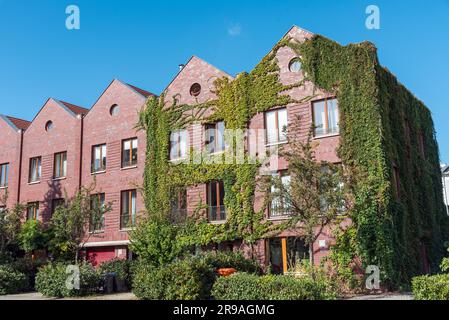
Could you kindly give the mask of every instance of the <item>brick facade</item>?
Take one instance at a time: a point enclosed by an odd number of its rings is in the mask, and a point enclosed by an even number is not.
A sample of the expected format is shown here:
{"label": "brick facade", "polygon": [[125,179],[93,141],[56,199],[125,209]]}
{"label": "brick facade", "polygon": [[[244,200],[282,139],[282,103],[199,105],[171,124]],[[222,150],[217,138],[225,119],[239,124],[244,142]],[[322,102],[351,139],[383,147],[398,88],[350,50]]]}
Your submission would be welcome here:
{"label": "brick facade", "polygon": [[[138,120],[138,113],[151,93],[114,79],[90,110],[85,109],[50,98],[23,134],[23,145],[20,141],[22,133],[4,117],[0,118],[0,163],[10,163],[9,185],[10,195],[9,205],[16,203],[18,190],[21,190],[19,201],[23,203],[40,201],[40,219],[45,222],[50,218],[52,200],[63,198],[65,193],[70,197],[81,185],[88,186],[95,182],[96,192],[105,194],[105,203],[112,203],[112,211],[105,214],[105,229],[92,235],[87,246],[87,254],[98,262],[115,257],[127,257],[128,232],[120,228],[121,192],[141,187],[144,170],[146,142],[145,132],[136,130],[135,126]],[[192,104],[205,102],[214,98],[213,83],[218,78],[231,76],[196,57],[192,57],[165,90],[166,97],[172,97],[176,95],[180,103]],[[312,101],[299,104],[287,105],[287,114],[290,123],[297,115],[301,116],[302,126],[294,134],[300,139],[305,139],[312,122]],[[281,48],[277,54],[280,70],[280,79],[283,84],[297,83],[301,74],[290,72],[289,65],[296,54],[289,48]],[[339,142],[339,135],[335,135],[316,139],[319,143],[316,153],[317,160],[324,160],[336,163],[340,161],[336,153]],[[138,143],[137,165],[127,168],[122,168],[121,154],[123,140],[137,137]],[[106,144],[107,156],[106,170],[96,173],[91,173],[92,146]],[[206,184],[189,187],[187,194],[188,212],[193,212],[200,201],[206,203]],[[329,97],[327,93],[319,91],[311,82],[288,92],[297,100],[314,94],[316,100]],[[63,151],[67,152],[67,174],[65,178],[57,180],[53,179],[54,154]],[[199,148],[204,148],[204,127],[195,123],[189,129],[190,145]],[[41,156],[42,173],[40,181],[35,183],[28,181],[30,158]],[[327,229],[314,246],[317,262],[326,254],[332,239]],[[294,26],[286,35],[302,42],[313,35]],[[259,258],[263,263],[268,264],[269,260],[268,243],[261,240],[257,245]],[[254,116],[249,125],[249,129],[265,129],[265,115],[261,113]],[[196,83],[200,84],[202,89],[197,98],[190,94],[191,86]],[[144,209],[142,196],[137,192],[137,211],[141,213]],[[288,164],[282,159],[275,166],[280,170],[287,169]],[[279,238],[299,236],[292,231],[279,234]],[[262,194],[256,194],[256,207],[260,207],[262,200]],[[50,131],[46,130],[47,121],[52,121],[53,126]],[[241,242],[236,241],[232,246],[241,248]],[[23,167],[19,185],[19,165]],[[117,106],[116,113],[111,112],[111,106]],[[20,154],[22,150],[22,160],[20,164]]]}

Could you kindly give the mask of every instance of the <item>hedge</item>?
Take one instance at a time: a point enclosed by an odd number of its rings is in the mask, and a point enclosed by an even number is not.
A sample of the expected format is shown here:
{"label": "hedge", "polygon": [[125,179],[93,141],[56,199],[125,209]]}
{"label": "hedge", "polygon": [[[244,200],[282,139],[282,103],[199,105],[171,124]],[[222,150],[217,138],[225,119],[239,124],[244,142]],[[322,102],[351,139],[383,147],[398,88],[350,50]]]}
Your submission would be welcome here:
{"label": "hedge", "polygon": [[318,280],[314,280],[309,277],[305,277],[297,279],[291,276],[275,275],[258,276],[253,274],[241,273],[237,273],[231,276],[218,278],[213,286],[212,295],[216,300],[331,300],[336,298],[334,293],[331,292],[328,286],[324,281]]}
{"label": "hedge", "polygon": [[134,266],[133,287],[133,292],[139,299],[152,300],[202,300],[211,298],[211,291],[214,283],[218,276],[217,269],[222,268],[234,268],[240,271],[251,273],[260,271],[259,267],[256,262],[245,258],[241,253],[231,253],[204,253],[197,256],[193,256],[180,259],[161,267],[153,267],[142,261]]}
{"label": "hedge", "polygon": [[67,265],[62,263],[56,263],[54,264],[49,264],[41,268],[36,275],[36,290],[45,296],[54,297],[62,297],[83,296],[99,292],[101,285],[101,277],[90,264],[79,264],[80,276],[80,286],[79,290],[75,288],[71,289],[67,287],[66,282],[70,274],[66,272],[67,268]]}
{"label": "hedge", "polygon": [[27,276],[23,273],[19,271],[13,269],[12,266],[6,265],[0,265],[0,295],[19,293],[27,289],[28,285],[28,280]]}
{"label": "hedge", "polygon": [[426,276],[422,276],[416,277],[412,279],[412,289],[414,296],[415,300],[449,300],[449,274],[440,274],[442,275]]}

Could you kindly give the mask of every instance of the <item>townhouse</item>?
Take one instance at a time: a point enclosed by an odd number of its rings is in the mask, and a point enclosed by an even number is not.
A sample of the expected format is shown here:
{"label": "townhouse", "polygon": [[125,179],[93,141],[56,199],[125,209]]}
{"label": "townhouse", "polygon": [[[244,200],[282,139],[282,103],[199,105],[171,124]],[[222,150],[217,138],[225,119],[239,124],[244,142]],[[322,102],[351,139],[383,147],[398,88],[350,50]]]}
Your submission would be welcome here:
{"label": "townhouse", "polygon": [[[31,123],[6,116],[0,116],[0,195],[8,191],[8,206],[18,202],[28,204],[26,218],[48,221],[55,207],[82,186],[94,186],[97,199],[102,203],[110,203],[112,207],[98,226],[90,226],[91,236],[86,246],[86,254],[95,264],[117,257],[130,259],[128,232],[135,222],[138,215],[145,210],[141,193],[147,150],[146,133],[136,129],[139,114],[152,93],[114,79],[89,110],[55,99],[49,99]],[[437,175],[433,170],[437,160],[431,156],[437,148],[430,125],[425,139],[424,128],[411,124],[404,112],[423,112],[417,116],[427,121],[427,112],[407,94],[412,110],[395,110],[396,104],[382,101],[382,121],[360,117],[361,127],[355,130],[368,130],[368,124],[376,123],[375,131],[406,137],[404,141],[395,138],[395,143],[379,142],[388,153],[382,155],[387,161],[371,166],[371,172],[383,165],[382,184],[373,200],[382,192],[389,193],[388,204],[382,204],[382,211],[385,207],[397,225],[389,236],[417,248],[410,256],[427,268],[428,255],[436,258],[437,252],[427,252],[442,236],[437,228],[442,200],[434,187]],[[290,46],[283,46],[276,51],[279,80],[285,86],[293,85],[285,92],[297,102],[256,113],[247,124],[248,129],[265,133],[256,137],[259,152],[287,143],[284,127],[298,139],[306,139],[311,125],[315,127],[313,135],[316,159],[338,164],[342,162],[338,152],[341,145],[341,112],[336,91],[323,89],[306,77],[300,56]],[[166,105],[170,105],[172,97],[176,97],[178,104],[200,104],[216,99],[215,81],[221,77],[233,81],[234,77],[193,55],[163,92]],[[196,123],[172,132],[168,161],[175,162],[185,158],[190,147],[216,155],[225,149],[223,134],[226,124],[222,121],[212,123]],[[206,215],[210,223],[221,224],[227,220],[224,181],[214,180],[190,186],[172,201],[172,212],[177,215],[193,214],[200,204],[207,204]],[[309,250],[295,230],[287,230],[273,237],[257,241],[256,247],[258,259],[277,273],[286,272],[295,261],[308,258]],[[335,240],[330,229],[324,228],[312,248],[317,264],[328,253]],[[269,162],[272,174],[279,175],[284,183],[289,184],[288,164],[282,157]],[[275,224],[282,223],[286,217],[278,201],[272,201],[265,213],[265,218]],[[302,43],[314,37],[312,33],[293,26],[283,38]],[[416,234],[404,236],[398,230],[401,223],[419,224],[424,220],[435,224],[417,228]],[[218,250],[233,250],[244,247],[239,239],[211,246]],[[264,194],[258,190],[255,194],[255,211],[263,207]],[[372,150],[368,140],[353,139],[361,149]],[[378,158],[358,155],[358,161],[365,166]],[[424,190],[411,199],[400,195],[406,192],[415,193],[417,189]],[[290,126],[299,115],[302,125],[298,129]],[[417,221],[397,221],[406,214]],[[432,174],[421,171],[424,162]],[[414,180],[413,175],[419,176],[423,179]],[[427,183],[428,188],[422,188],[421,183]],[[426,218],[430,212],[435,218]],[[369,236],[365,235],[375,242],[375,236]],[[401,213],[393,216],[394,209]],[[393,125],[400,120],[402,125]]]}

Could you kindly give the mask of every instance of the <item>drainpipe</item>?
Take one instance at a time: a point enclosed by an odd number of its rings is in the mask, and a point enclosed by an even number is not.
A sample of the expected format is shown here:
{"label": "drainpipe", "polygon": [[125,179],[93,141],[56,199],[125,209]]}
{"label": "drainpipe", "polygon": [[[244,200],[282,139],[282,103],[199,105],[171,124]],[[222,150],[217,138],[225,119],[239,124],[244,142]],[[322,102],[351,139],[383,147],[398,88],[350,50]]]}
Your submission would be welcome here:
{"label": "drainpipe", "polygon": [[19,159],[18,178],[17,200],[17,204],[19,204],[20,203],[21,187],[22,166],[23,148],[23,142],[24,132],[21,128],[19,131],[20,135],[20,142]]}

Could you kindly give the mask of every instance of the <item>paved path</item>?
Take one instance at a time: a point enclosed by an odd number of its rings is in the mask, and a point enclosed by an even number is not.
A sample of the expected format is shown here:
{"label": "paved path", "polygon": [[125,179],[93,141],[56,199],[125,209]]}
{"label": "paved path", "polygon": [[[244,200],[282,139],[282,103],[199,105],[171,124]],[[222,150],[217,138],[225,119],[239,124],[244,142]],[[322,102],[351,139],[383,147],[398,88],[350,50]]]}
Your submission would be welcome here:
{"label": "paved path", "polygon": [[346,300],[414,300],[413,295],[410,293],[389,293],[387,294],[371,295],[367,295],[357,296],[345,299]]}
{"label": "paved path", "polygon": [[137,298],[131,293],[121,293],[105,295],[99,295],[83,297],[65,298],[53,298],[45,297],[41,294],[36,292],[26,293],[11,295],[0,296],[0,300],[136,300]]}

